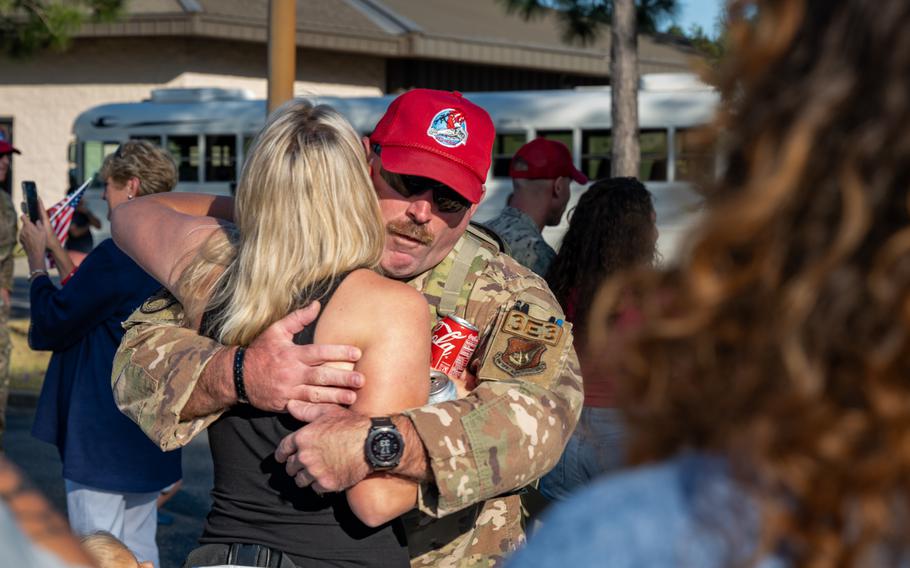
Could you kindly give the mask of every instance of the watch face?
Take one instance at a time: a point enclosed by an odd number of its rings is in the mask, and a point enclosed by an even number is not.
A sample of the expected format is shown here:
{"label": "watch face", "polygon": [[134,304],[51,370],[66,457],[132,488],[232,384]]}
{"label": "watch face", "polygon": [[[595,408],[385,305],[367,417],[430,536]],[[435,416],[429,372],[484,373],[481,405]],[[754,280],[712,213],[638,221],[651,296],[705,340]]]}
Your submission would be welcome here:
{"label": "watch face", "polygon": [[399,457],[402,449],[399,437],[394,432],[388,431],[379,431],[374,434],[370,441],[370,452],[375,460],[382,463],[395,462]]}

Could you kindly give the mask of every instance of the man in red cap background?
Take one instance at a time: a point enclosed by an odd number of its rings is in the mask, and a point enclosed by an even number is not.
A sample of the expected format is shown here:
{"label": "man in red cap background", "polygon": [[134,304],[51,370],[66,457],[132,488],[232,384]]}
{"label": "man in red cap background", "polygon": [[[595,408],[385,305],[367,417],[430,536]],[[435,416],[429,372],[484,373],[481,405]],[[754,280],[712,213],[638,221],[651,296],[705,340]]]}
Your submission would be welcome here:
{"label": "man in red cap background", "polygon": [[[6,426],[6,409],[9,391],[11,344],[8,327],[13,279],[13,252],[17,238],[17,214],[10,195],[7,191],[0,191],[0,449],[2,449],[2,439]],[[0,188],[5,188],[10,169],[12,154],[22,153],[5,140],[0,139]]]}
{"label": "man in red cap background", "polygon": [[584,174],[575,168],[568,148],[562,142],[539,138],[523,145],[513,157],[510,166],[510,176],[513,181],[513,192],[507,205],[498,217],[484,224],[497,233],[509,247],[512,258],[543,277],[557,254],[543,238],[542,231],[545,226],[555,226],[559,224],[570,198],[570,181],[585,184],[589,181]]}
{"label": "man in red cap background", "polygon": [[[479,347],[469,362],[465,379],[471,390],[463,397],[394,415],[380,427],[369,418],[326,403],[352,403],[357,391],[352,386],[371,378],[318,365],[328,360],[357,360],[352,347],[343,352],[326,345],[296,346],[291,337],[316,314],[296,312],[272,325],[247,348],[241,376],[250,405],[271,412],[287,411],[308,424],[282,441],[275,455],[300,486],[311,485],[320,492],[344,490],[375,472],[405,477],[419,483],[417,510],[407,527],[412,566],[495,565],[524,541],[519,491],[555,465],[579,417],[583,396],[570,325],[544,281],[499,251],[497,241],[469,222],[484,194],[495,133],[489,114],[457,93],[418,89],[397,97],[364,144],[387,233],[381,267],[386,275],[405,281],[425,295],[435,316],[455,315],[479,329]],[[131,316],[112,371],[117,405],[166,450],[184,445],[237,402],[233,367],[234,350],[179,326],[185,317],[179,304],[156,297]],[[381,428],[384,436],[396,437],[395,454],[378,461],[366,439]]]}

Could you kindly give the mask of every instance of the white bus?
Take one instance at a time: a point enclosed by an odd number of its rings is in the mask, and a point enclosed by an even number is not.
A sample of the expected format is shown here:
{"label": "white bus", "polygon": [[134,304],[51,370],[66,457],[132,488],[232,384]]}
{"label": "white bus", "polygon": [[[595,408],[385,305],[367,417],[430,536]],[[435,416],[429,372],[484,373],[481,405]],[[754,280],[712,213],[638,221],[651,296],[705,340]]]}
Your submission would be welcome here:
{"label": "white bus", "polygon": [[[71,153],[76,165],[76,179],[83,179],[99,168],[103,158],[129,139],[147,139],[168,149],[179,166],[179,191],[197,191],[230,195],[253,137],[265,122],[266,101],[254,99],[245,91],[211,88],[154,90],[148,100],[136,103],[109,104],[91,108],[78,116],[73,128],[75,140]],[[691,75],[661,74],[642,77],[638,112],[641,132],[641,178],[654,194],[661,237],[658,244],[665,259],[674,257],[679,236],[691,225],[700,201],[688,183],[701,171],[715,168],[713,152],[702,150],[695,142],[695,129],[711,121],[719,101],[718,93]],[[466,97],[490,112],[497,132],[487,194],[474,219],[481,222],[495,216],[502,209],[511,190],[508,168],[510,158],[523,143],[540,136],[563,141],[571,150],[577,167],[594,180],[608,175],[610,148],[610,90],[607,86],[569,90],[466,93]],[[359,132],[368,135],[394,96],[376,97],[312,97],[314,102],[328,104],[342,112]],[[545,238],[557,247],[566,227],[565,218],[560,226],[545,229]],[[100,200],[100,186],[92,187],[86,201],[93,210],[105,210]],[[573,197],[566,212],[570,211],[584,187],[573,184]]]}

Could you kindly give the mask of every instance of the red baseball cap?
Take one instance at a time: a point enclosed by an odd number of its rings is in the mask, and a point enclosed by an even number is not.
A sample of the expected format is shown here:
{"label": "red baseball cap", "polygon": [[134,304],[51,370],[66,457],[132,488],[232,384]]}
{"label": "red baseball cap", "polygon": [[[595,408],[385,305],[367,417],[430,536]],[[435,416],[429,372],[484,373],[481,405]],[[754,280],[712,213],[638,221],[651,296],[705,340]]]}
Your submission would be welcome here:
{"label": "red baseball cap", "polygon": [[[588,184],[588,177],[574,167],[570,151],[563,143],[543,138],[537,138],[527,143],[516,152],[510,164],[509,177],[527,179],[555,179],[559,177],[569,177],[579,184]],[[519,157],[522,161],[516,162]]]}
{"label": "red baseball cap", "polygon": [[0,155],[10,154],[14,153],[21,154],[20,150],[14,147],[8,142],[4,140],[0,139]]}
{"label": "red baseball cap", "polygon": [[426,177],[446,184],[472,203],[478,203],[483,195],[483,187],[490,167],[495,131],[491,118],[485,110],[463,97],[462,93],[423,89],[414,89],[399,96],[392,102],[370,137],[371,143],[380,145],[383,167],[393,173]]}

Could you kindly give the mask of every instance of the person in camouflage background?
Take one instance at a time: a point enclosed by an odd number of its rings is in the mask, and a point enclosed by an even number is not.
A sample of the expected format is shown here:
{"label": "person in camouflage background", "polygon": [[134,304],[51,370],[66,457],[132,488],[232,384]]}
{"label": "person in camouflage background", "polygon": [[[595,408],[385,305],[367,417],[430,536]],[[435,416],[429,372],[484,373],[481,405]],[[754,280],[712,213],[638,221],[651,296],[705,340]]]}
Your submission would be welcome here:
{"label": "person in camouflage background", "polygon": [[520,263],[541,276],[545,275],[556,254],[554,250],[543,238],[542,231],[545,226],[558,226],[571,196],[570,181],[585,185],[589,180],[584,174],[575,168],[568,148],[562,142],[539,138],[524,145],[516,152],[510,164],[510,176],[513,182],[513,192],[506,206],[498,217],[486,222],[485,226],[497,233],[508,246],[510,255]]}
{"label": "person in camouflage background", "polygon": [[[465,398],[416,409],[391,418],[404,440],[404,454],[391,473],[419,481],[418,512],[405,516],[413,566],[497,565],[524,541],[519,491],[555,465],[578,419],[584,396],[570,326],[543,280],[500,252],[496,241],[468,223],[484,191],[494,132],[487,114],[456,94],[417,90],[398,97],[369,140],[369,157],[373,178],[389,233],[382,262],[383,271],[424,292],[434,316],[458,314],[480,329],[480,344],[468,367],[476,386]],[[112,383],[119,407],[165,449],[183,446],[236,402],[231,369],[234,351],[185,328],[183,309],[165,292],[134,312],[114,364]],[[264,410],[287,410],[308,425],[282,441],[276,454],[301,486],[312,483],[317,491],[341,491],[372,473],[363,450],[371,419],[323,402],[341,401],[352,393],[324,385],[351,385],[351,376],[335,369],[325,373],[309,367],[327,359],[322,346],[294,346],[290,340],[303,322],[296,313],[274,324],[247,348],[243,375],[250,404]],[[432,176],[448,180],[445,186]]]}
{"label": "person in camouflage background", "polygon": [[[3,435],[6,429],[6,408],[8,399],[10,382],[10,370],[11,342],[8,324],[10,315],[11,301],[11,292],[13,285],[13,251],[17,241],[17,215],[10,194],[0,189],[0,450],[2,450]],[[4,140],[0,140],[0,187],[4,184],[9,173],[12,154],[21,152]]]}

